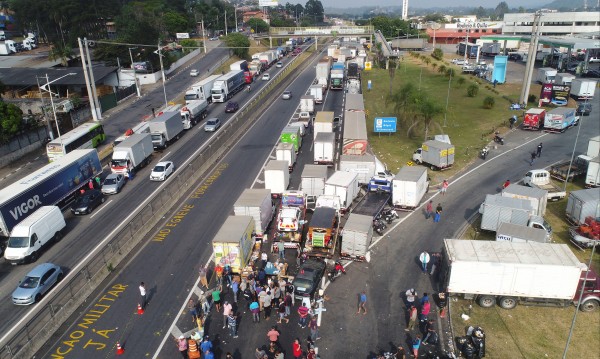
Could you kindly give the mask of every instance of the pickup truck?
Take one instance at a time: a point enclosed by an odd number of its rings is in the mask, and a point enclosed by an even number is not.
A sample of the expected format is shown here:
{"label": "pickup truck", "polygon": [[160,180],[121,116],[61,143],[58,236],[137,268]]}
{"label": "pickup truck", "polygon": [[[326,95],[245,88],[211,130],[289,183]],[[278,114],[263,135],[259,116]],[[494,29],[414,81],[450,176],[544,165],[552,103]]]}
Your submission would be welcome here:
{"label": "pickup truck", "polygon": [[526,186],[538,188],[548,191],[547,200],[552,201],[557,201],[566,197],[566,192],[560,187],[556,185],[552,182],[550,172],[541,169],[539,170],[531,170],[527,173],[523,179],[523,182]]}
{"label": "pickup truck", "polygon": [[562,162],[555,165],[551,166],[549,171],[552,177],[559,180],[563,180],[572,181],[577,178],[584,176],[587,172],[588,163],[592,159],[584,155],[580,155],[575,158],[572,164],[568,161]]}

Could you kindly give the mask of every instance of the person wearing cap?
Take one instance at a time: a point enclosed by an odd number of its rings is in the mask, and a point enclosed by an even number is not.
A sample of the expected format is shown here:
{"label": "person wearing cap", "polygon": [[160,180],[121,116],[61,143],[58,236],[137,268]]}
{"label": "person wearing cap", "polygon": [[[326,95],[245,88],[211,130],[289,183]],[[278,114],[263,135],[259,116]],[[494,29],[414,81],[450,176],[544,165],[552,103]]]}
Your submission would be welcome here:
{"label": "person wearing cap", "polygon": [[180,353],[184,359],[188,359],[187,351],[188,349],[188,344],[184,336],[182,335],[177,339],[175,340],[178,347],[178,349]]}

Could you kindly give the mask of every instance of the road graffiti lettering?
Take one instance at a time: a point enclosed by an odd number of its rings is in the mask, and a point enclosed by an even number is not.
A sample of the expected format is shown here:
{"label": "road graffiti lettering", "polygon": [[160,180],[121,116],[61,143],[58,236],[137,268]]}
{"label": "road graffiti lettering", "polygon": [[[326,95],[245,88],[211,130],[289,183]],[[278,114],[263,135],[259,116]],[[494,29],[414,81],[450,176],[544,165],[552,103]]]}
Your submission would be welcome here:
{"label": "road graffiti lettering", "polygon": [[222,171],[224,171],[228,166],[228,164],[224,163],[223,163],[216,168],[212,175],[205,180],[203,184],[196,189],[191,196],[192,199],[196,199],[201,198],[201,196],[205,194],[206,190],[222,175]]}

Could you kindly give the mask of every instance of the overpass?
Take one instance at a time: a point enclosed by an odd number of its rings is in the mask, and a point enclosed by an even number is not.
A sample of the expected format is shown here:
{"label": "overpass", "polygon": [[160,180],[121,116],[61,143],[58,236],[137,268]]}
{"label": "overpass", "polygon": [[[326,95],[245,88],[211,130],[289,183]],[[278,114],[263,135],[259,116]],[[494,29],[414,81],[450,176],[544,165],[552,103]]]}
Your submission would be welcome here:
{"label": "overpass", "polygon": [[257,38],[269,38],[270,47],[273,47],[273,38],[287,38],[300,36],[305,37],[315,37],[315,47],[318,47],[318,39],[326,37],[338,37],[342,36],[347,37],[368,37],[372,43],[372,37],[374,33],[374,28],[370,25],[368,26],[330,26],[324,27],[320,26],[302,27],[270,27],[267,35],[257,36]]}

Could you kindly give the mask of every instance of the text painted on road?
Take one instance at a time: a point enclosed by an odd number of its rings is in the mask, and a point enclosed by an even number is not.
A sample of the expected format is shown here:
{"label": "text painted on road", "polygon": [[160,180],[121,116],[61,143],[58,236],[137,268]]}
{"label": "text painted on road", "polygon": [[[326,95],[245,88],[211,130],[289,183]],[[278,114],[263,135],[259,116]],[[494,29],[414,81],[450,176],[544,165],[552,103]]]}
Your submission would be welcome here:
{"label": "text painted on road", "polygon": [[228,164],[224,163],[220,165],[219,165],[210,177],[208,177],[204,183],[195,190],[191,196],[191,198],[195,199],[199,198],[203,195],[204,195],[207,189],[222,175],[222,171],[226,169],[228,166]]}
{"label": "text painted on road", "polygon": [[154,236],[152,240],[160,242],[164,241],[170,233],[172,228],[177,226],[186,216],[194,207],[194,205],[188,204],[184,204],[169,220],[165,225],[166,226],[157,232]]}
{"label": "text painted on road", "polygon": [[[72,332],[68,334],[68,339],[61,342],[61,343],[52,354],[52,358],[59,359],[65,358],[78,345],[83,343],[82,348],[87,349],[101,350],[105,349],[107,345],[105,339],[110,339],[110,336],[116,329],[100,330],[92,328],[90,333],[89,328],[105,314],[120,295],[127,289],[128,285],[119,284],[115,284],[107,291],[81,319]],[[84,338],[87,336],[92,338]]]}

